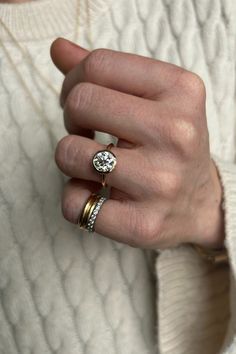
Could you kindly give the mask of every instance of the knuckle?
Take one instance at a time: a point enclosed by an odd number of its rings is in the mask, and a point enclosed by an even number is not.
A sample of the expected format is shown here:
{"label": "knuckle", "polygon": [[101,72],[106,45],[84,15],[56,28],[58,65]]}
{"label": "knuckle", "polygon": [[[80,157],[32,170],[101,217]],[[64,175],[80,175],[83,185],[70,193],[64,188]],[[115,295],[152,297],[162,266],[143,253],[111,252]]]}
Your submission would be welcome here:
{"label": "knuckle", "polygon": [[58,166],[61,170],[65,170],[66,166],[70,165],[73,161],[75,156],[75,151],[74,136],[70,135],[63,137],[58,143],[55,152],[55,160]]}
{"label": "knuckle", "polygon": [[64,192],[61,205],[61,209],[63,217],[70,222],[76,223],[75,222],[75,216],[77,208],[75,201],[75,200],[73,197],[69,196],[65,193]]}
{"label": "knuckle", "polygon": [[63,137],[57,144],[55,152],[55,160],[59,168],[61,168],[62,165],[63,167],[65,156],[65,147],[67,143],[67,137]]}
{"label": "knuckle", "polygon": [[151,248],[155,246],[160,242],[161,228],[161,224],[159,219],[157,215],[153,213],[153,215],[149,215],[144,218],[142,227],[140,236],[140,241],[141,247],[146,248]]}
{"label": "knuckle", "polygon": [[171,132],[171,140],[175,150],[176,151],[183,157],[192,157],[194,153],[199,146],[200,140],[199,132],[197,126],[197,124],[194,124],[194,121],[187,120],[181,119],[175,119],[173,122]]}
{"label": "knuckle", "polygon": [[195,97],[195,98],[198,97],[203,99],[206,95],[206,90],[204,82],[201,77],[197,74],[193,72],[187,71],[183,71],[178,82],[181,87],[182,88],[189,94]]}
{"label": "knuckle", "polygon": [[165,199],[171,200],[171,201],[176,199],[181,191],[182,189],[182,179],[180,175],[176,173],[170,172],[166,173],[162,176],[162,181],[160,182],[163,195],[164,195]]}
{"label": "knuckle", "polygon": [[85,78],[88,79],[94,75],[95,73],[100,71],[105,67],[107,63],[108,51],[107,49],[99,48],[94,50],[89,54],[84,63],[84,70]]}
{"label": "knuckle", "polygon": [[[84,82],[77,84],[71,91],[68,96],[64,106],[64,125],[67,131],[70,132],[74,130],[72,129],[76,129],[77,125],[79,124],[78,119],[78,115],[83,112],[90,106],[93,99],[94,92],[94,88],[93,84]],[[82,120],[80,120],[80,124],[83,124]]]}
{"label": "knuckle", "polygon": [[149,217],[145,219],[142,232],[142,236],[141,240],[142,240],[141,246],[145,247],[149,247],[153,245],[157,242],[158,232],[158,226],[156,220]]}
{"label": "knuckle", "polygon": [[93,91],[93,85],[90,83],[85,82],[81,82],[74,87],[69,94],[66,102],[66,106],[65,109],[70,112],[76,112],[84,110],[84,109],[90,105],[92,99]]}

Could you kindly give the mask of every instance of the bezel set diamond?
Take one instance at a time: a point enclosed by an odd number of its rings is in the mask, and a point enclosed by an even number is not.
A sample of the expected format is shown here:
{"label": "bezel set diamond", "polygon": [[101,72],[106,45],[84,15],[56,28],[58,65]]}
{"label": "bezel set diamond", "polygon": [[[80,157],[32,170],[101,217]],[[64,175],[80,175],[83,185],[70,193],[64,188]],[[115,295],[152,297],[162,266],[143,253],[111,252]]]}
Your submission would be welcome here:
{"label": "bezel set diamond", "polygon": [[93,166],[97,172],[101,173],[102,174],[107,174],[113,171],[116,165],[117,161],[116,157],[111,151],[107,150],[100,150],[102,151],[98,151],[93,157],[93,161],[92,159]]}

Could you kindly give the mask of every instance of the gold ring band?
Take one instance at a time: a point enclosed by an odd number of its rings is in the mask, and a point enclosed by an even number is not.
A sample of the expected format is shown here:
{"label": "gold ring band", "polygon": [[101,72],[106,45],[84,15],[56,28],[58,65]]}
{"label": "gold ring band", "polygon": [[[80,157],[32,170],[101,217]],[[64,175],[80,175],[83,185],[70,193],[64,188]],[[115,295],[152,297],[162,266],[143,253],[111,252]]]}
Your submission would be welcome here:
{"label": "gold ring band", "polygon": [[79,222],[81,228],[85,228],[87,224],[87,222],[95,205],[96,199],[97,201],[98,195],[96,194],[91,194],[91,195],[88,199],[85,205],[81,214],[81,216]]}
{"label": "gold ring band", "polygon": [[82,228],[90,232],[94,231],[95,222],[100,209],[103,204],[107,199],[99,194],[93,194],[95,193],[91,194],[86,203],[82,211],[79,221],[80,228]]}
{"label": "gold ring band", "polygon": [[[106,184],[106,180],[107,174],[103,173],[102,176],[102,182],[101,182],[103,187],[104,187],[108,186]],[[111,149],[114,145],[115,144],[111,143],[107,145],[106,149],[107,151],[111,151]]]}

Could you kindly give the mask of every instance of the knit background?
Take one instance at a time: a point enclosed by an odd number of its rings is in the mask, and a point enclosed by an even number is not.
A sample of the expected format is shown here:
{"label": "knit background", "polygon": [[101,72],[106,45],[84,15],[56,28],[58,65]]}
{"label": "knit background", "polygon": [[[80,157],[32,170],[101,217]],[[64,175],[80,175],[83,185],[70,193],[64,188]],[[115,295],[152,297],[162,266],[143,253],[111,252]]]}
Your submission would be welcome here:
{"label": "knit background", "polygon": [[[64,130],[62,113],[58,103],[58,97],[33,69],[31,59],[59,92],[63,78],[50,61],[49,47],[54,37],[33,42],[28,40],[23,43],[29,50],[31,58],[26,60],[19,49],[9,41],[4,42],[4,47],[0,46],[0,222],[0,354],[92,354],[96,353],[147,354],[162,354],[212,354],[219,350],[223,340],[229,315],[228,295],[229,283],[228,270],[224,269],[217,275],[192,254],[192,258],[180,257],[186,252],[185,248],[178,255],[174,264],[170,262],[173,253],[164,252],[160,257],[155,251],[145,251],[114,242],[99,235],[88,235],[66,221],[61,214],[61,196],[66,179],[57,168],[54,159],[54,152],[58,140],[68,133]],[[233,0],[119,0],[92,23],[93,42],[95,46],[136,53],[171,62],[196,72],[204,79],[207,90],[207,115],[210,138],[211,152],[233,163],[236,150],[235,103],[235,53],[234,48],[235,30],[232,18],[235,13]],[[186,322],[186,316],[197,295],[200,308],[205,310],[210,300],[212,306],[210,313],[221,312],[208,322],[209,312],[202,311],[198,319],[195,312]],[[79,44],[88,48],[87,28],[84,24],[80,31]],[[191,263],[195,277],[191,278],[186,270],[189,264],[186,259]],[[204,291],[198,291],[202,284],[213,284]],[[185,322],[191,327],[187,339]],[[31,98],[39,105],[40,111],[36,110]],[[19,72],[27,86],[27,90],[23,87]],[[73,33],[62,34],[72,40]],[[183,289],[176,298],[176,289]],[[14,65],[10,62],[7,53],[11,55]]]}

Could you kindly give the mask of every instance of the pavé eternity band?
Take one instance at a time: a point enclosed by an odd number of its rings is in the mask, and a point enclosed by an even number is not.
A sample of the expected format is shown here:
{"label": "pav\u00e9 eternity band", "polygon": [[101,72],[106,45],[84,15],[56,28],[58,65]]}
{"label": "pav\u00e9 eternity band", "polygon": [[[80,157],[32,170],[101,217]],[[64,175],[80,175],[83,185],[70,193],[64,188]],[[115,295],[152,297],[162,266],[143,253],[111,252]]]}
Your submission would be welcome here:
{"label": "pav\u00e9 eternity band", "polygon": [[96,152],[92,160],[93,167],[94,167],[96,171],[102,175],[102,182],[101,182],[103,187],[106,187],[106,178],[107,174],[113,171],[116,165],[117,161],[115,154],[111,152],[111,148],[115,145],[113,143],[109,143],[111,144],[107,145],[106,149]]}
{"label": "pav\u00e9 eternity band", "polygon": [[97,216],[103,204],[103,203],[108,199],[98,194],[93,193],[88,199],[82,211],[81,216],[79,220],[79,224],[81,228],[85,229],[90,232],[94,232],[94,229]]}

